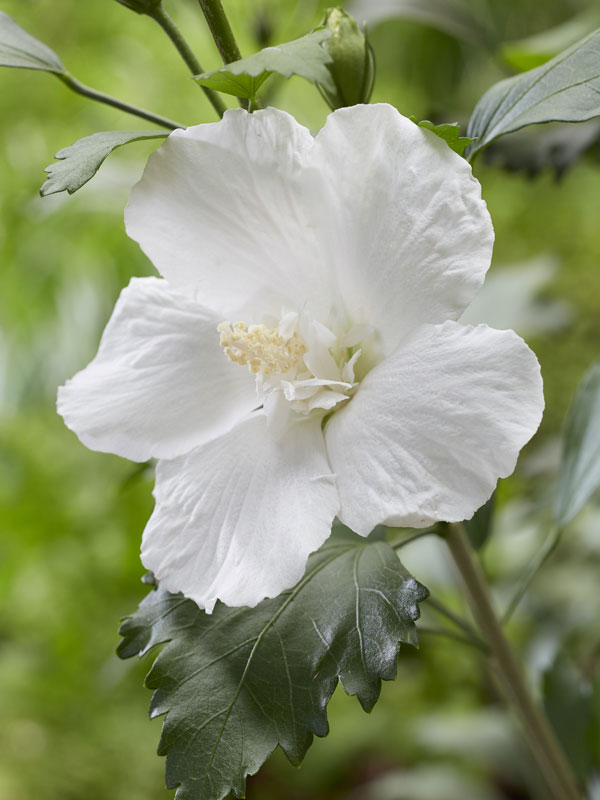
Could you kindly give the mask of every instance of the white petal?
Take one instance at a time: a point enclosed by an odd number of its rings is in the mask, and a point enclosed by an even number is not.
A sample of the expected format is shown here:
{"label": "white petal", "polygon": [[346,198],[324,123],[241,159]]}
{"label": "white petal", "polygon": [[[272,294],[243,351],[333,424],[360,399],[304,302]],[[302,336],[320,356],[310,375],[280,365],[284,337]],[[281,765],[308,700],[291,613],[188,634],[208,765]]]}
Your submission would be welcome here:
{"label": "white petal", "polygon": [[231,606],[254,606],[265,597],[273,597],[296,584],[303,574],[309,553],[318,548],[328,536],[339,504],[335,481],[328,464],[319,420],[305,420],[290,426],[283,437],[276,439],[269,435],[265,417],[258,412],[223,436],[175,460],[159,462],[155,489],[156,507],[145,531],[142,548],[142,561],[170,592],[180,591],[211,613],[217,598]]}
{"label": "white petal", "polygon": [[366,376],[353,400],[331,418],[325,430],[329,460],[337,477],[341,503],[340,519],[363,536],[379,523],[402,526],[422,527],[437,521],[458,521],[469,518],[491,495],[498,478],[513,472],[519,451],[538,428],[543,408],[542,382],[537,358],[513,331],[497,331],[482,325],[473,328],[450,321],[438,326],[426,325]]}
{"label": "white petal", "polygon": [[186,452],[195,446],[225,432],[258,405],[254,380],[249,372],[230,362],[223,353],[216,328],[220,320],[185,296],[170,289],[166,281],[155,278],[134,279],[122,293],[104,332],[98,353],[90,365],[59,389],[58,410],[67,424],[90,449],[117,454],[139,462],[154,457],[170,458]]}
{"label": "white petal", "polygon": [[421,323],[440,323],[448,319],[457,319],[480,287],[490,263],[494,230],[477,181],[473,178],[470,166],[438,137],[416,125],[387,104],[347,107],[332,113],[315,141],[311,160],[323,183],[321,203],[328,205],[328,260],[338,266],[341,287],[352,322],[376,325],[382,335],[383,353],[390,353],[407,333]]}
{"label": "white petal", "polygon": [[[308,130],[283,111],[270,108],[250,114],[240,109],[227,111],[221,122],[175,131],[150,158],[143,176],[132,193],[125,215],[127,233],[140,244],[162,275],[174,285],[197,290],[200,301],[231,319],[255,309],[261,314],[280,316],[282,304],[294,310],[308,303],[319,306],[332,294],[323,290],[326,272],[313,223],[314,210],[304,188],[303,166],[314,141]],[[248,322],[261,322],[240,316]]]}

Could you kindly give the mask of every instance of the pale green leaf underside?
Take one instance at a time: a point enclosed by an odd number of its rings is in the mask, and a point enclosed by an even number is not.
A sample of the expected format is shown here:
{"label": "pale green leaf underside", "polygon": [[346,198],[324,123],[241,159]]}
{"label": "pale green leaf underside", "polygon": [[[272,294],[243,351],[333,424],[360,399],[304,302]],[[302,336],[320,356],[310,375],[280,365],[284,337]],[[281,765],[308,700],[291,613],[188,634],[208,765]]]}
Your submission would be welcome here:
{"label": "pale green leaf underside", "polygon": [[253,99],[260,88],[270,75],[276,73],[286,78],[297,75],[322,86],[328,91],[335,92],[335,87],[327,65],[333,61],[326,46],[326,40],[332,35],[329,30],[319,29],[296,40],[280,45],[266,48],[251,56],[229,64],[215,71],[201,74],[195,78],[202,86],[239,97]]}
{"label": "pale green leaf underside", "polygon": [[151,139],[159,139],[167,137],[170,131],[106,131],[96,133],[78,140],[73,144],[57,152],[55,157],[59,160],[45,168],[49,177],[39,191],[42,196],[48,195],[66,190],[70,194],[75,192],[94,176],[108,155],[115,149],[123,145],[137,141]]}
{"label": "pale green leaf underside", "polygon": [[469,144],[472,143],[473,139],[460,136],[460,127],[458,123],[449,123],[435,124],[428,120],[418,121],[413,115],[409,119],[419,126],[430,131],[445,141],[451,149],[461,155]]}
{"label": "pale green leaf underside", "polygon": [[533,124],[555,121],[570,122],[581,122],[600,115],[600,28],[542,66],[496,84],[484,94],[476,106],[468,126],[467,136],[477,139],[471,149],[471,153],[477,152],[499,136]]}
{"label": "pale green leaf underside", "polygon": [[586,374],[576,393],[566,419],[563,441],[563,452],[559,472],[555,512],[559,525],[565,525],[572,519],[600,486],[600,362],[597,362]]}
{"label": "pale green leaf underside", "polygon": [[0,12],[0,66],[48,71],[57,74],[63,74],[65,69],[58,55],[44,44],[30,35],[18,25],[5,12]]}
{"label": "pale green leaf underside", "polygon": [[278,744],[294,765],[300,763],[315,734],[323,737],[328,731],[326,707],[339,679],[348,693],[357,695],[363,707],[370,711],[379,696],[381,680],[394,678],[400,641],[415,644],[418,605],[428,594],[403,568],[393,550],[382,541],[365,540],[343,529],[310,557],[305,576],[296,588],[253,608],[230,608],[218,603],[212,616],[204,613],[192,601],[158,588],[147,596],[136,613],[123,623],[120,656],[142,655],[156,645],[167,641],[147,677],[147,686],[155,690],[151,704],[151,717],[166,714],[158,754],[167,755],[166,786],[177,789],[177,800],[220,800],[230,792],[242,798],[246,775],[255,773]]}

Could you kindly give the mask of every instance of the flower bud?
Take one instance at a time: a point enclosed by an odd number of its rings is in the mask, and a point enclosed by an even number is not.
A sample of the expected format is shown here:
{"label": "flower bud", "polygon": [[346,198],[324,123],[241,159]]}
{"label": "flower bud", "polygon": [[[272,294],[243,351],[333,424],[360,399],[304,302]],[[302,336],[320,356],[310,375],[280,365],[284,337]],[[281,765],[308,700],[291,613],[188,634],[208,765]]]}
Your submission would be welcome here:
{"label": "flower bud", "polygon": [[327,9],[322,25],[331,31],[331,35],[326,44],[333,61],[327,65],[337,90],[333,94],[321,87],[323,95],[333,109],[369,102],[374,82],[375,68],[374,54],[366,35],[366,31],[362,30],[355,19],[340,8]]}
{"label": "flower bud", "polygon": [[162,0],[116,0],[121,4],[134,11],[140,14],[151,14],[158,9],[162,2]]}

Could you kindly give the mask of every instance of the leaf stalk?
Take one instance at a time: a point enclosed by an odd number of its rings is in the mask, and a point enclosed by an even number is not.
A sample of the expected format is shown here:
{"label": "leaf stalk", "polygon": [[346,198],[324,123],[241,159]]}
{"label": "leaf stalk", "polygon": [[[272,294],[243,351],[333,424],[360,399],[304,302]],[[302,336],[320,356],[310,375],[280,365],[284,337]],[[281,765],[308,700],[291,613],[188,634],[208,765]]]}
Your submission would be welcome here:
{"label": "leaf stalk", "polygon": [[[229,22],[224,9],[220,0],[199,0],[200,5],[211,33],[224,64],[228,64],[240,60],[242,57]],[[248,108],[248,101],[243,98],[238,98],[239,104],[244,108]]]}
{"label": "leaf stalk", "polygon": [[471,609],[490,648],[503,686],[521,721],[533,754],[536,759],[553,797],[557,800],[582,800],[575,777],[547,719],[533,699],[519,663],[506,637],[493,607],[487,582],[480,564],[475,558],[464,529],[460,524],[446,525],[445,538],[451,554],[465,585]]}
{"label": "leaf stalk", "polygon": [[159,126],[173,130],[180,128],[186,128],[186,125],[182,124],[170,119],[133,105],[94,89],[77,80],[70,72],[66,71],[62,73],[57,73],[57,77],[69,88],[76,93],[85,97],[116,108],[127,113],[137,116]]}
{"label": "leaf stalk", "polygon": [[[160,26],[170,39],[188,67],[192,75],[196,76],[204,72],[204,70],[185,38],[173,20],[160,4],[150,15]],[[218,93],[207,87],[201,86],[204,93],[216,112],[221,119],[227,107]]]}

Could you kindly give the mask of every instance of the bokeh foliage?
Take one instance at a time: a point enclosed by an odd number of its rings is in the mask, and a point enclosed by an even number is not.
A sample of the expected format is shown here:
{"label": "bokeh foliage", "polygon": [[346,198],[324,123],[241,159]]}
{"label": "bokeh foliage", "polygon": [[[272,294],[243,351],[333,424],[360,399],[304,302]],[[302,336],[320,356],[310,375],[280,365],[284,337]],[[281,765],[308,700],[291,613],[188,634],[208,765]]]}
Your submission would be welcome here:
{"label": "bokeh foliage", "polygon": [[[95,179],[74,196],[37,197],[53,153],[94,131],[140,128],[135,118],[74,96],[49,75],[0,70],[0,269],[0,608],[0,754],[0,799],[5,800],[156,800],[170,796],[163,786],[163,762],[154,755],[159,724],[147,722],[147,693],[140,689],[145,667],[115,657],[119,617],[132,611],[145,593],[138,555],[140,535],[151,508],[151,475],[122,460],[86,451],[54,413],[55,387],[90,360],[115,298],[130,276],[151,274],[152,267],[123,232],[122,208],[153,144],[136,143],[112,155]],[[278,756],[249,786],[248,796],[257,800],[350,798],[359,784],[405,767],[403,786],[416,769],[435,787],[440,778],[449,799],[453,780],[459,796],[502,797],[502,787],[533,781],[510,724],[470,650],[424,633],[420,654],[404,652],[396,682],[384,685],[382,702],[368,718],[354,700],[337,691],[330,712],[331,737],[315,744],[299,773]],[[526,337],[541,359],[548,405],[541,432],[525,454],[519,474],[501,486],[499,516],[483,556],[502,599],[525,561],[543,541],[551,510],[555,440],[575,386],[600,351],[600,235],[597,218],[600,172],[592,159],[581,160],[557,183],[549,171],[530,181],[525,174],[507,174],[478,159],[475,166],[496,227],[495,271],[520,270],[519,263],[547,253],[559,265],[544,293],[571,305],[568,325],[534,330]],[[89,84],[174,118],[194,122],[214,121],[214,113],[157,26],[111,0],[2,0],[0,8],[54,49],[73,73]],[[498,55],[501,42],[521,39],[567,20],[587,3],[488,0],[484,26],[492,38],[467,41],[408,19],[371,27],[379,71],[372,100],[392,101],[403,113],[437,121],[465,121],[481,93],[510,70]],[[600,638],[597,572],[600,561],[599,514],[589,509],[577,519],[513,623],[512,632],[524,646],[534,673],[568,644],[589,676],[593,675]],[[287,0],[228,0],[226,4],[243,53],[303,35],[321,19],[324,3]],[[452,603],[458,603],[441,545],[428,543],[406,550],[403,559],[414,574]],[[328,109],[313,88],[296,78],[284,86],[274,77],[268,90],[280,105],[314,130],[322,124]],[[169,9],[192,42],[206,71],[220,64],[195,0],[168,0]],[[410,797],[398,783],[388,788],[360,789],[360,800]]]}

